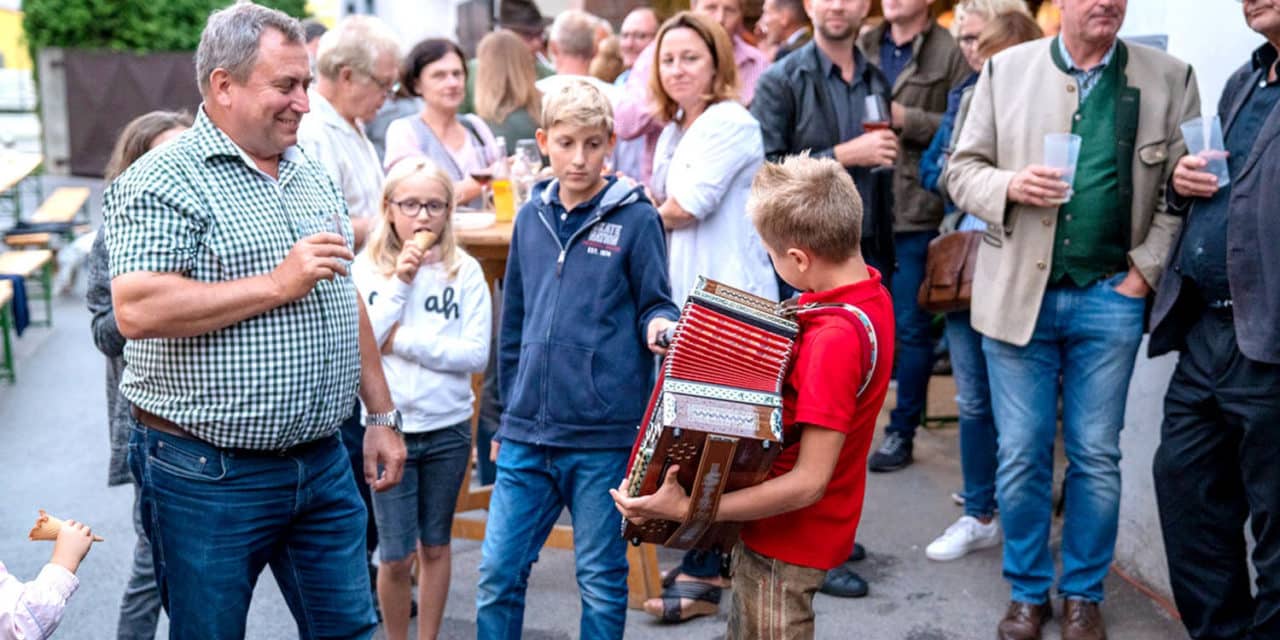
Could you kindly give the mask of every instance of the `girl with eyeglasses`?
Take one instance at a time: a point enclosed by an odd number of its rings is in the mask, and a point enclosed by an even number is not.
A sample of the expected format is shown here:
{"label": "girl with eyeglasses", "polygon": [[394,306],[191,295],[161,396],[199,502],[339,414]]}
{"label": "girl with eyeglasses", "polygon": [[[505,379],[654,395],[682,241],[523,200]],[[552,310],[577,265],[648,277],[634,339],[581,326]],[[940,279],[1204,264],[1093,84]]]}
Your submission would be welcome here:
{"label": "girl with eyeglasses", "polygon": [[450,534],[454,508],[472,446],[471,420],[473,412],[472,374],[482,372],[488,360],[492,324],[490,295],[479,263],[455,243],[451,221],[456,195],[451,177],[427,159],[409,158],[393,166],[384,185],[380,223],[353,265],[353,279],[367,307],[393,401],[402,414],[404,437],[408,453],[403,480],[393,489],[373,495],[381,561],[376,587],[388,639],[406,639],[410,615],[411,566],[416,557],[418,564],[419,607],[418,638],[437,637],[450,584]]}

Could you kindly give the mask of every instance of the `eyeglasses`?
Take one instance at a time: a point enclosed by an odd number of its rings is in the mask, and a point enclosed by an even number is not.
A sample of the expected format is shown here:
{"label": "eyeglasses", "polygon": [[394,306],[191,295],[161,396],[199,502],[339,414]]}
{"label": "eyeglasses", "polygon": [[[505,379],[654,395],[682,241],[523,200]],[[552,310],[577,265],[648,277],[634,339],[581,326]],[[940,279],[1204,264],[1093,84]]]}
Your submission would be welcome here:
{"label": "eyeglasses", "polygon": [[959,46],[964,47],[968,47],[975,46],[979,40],[979,36],[975,35],[964,35],[959,37],[957,41]]}
{"label": "eyeglasses", "polygon": [[379,89],[389,95],[393,95],[399,91],[399,83],[396,79],[384,80],[379,78],[368,72],[360,71],[361,75],[367,79]]}
{"label": "eyeglasses", "polygon": [[429,217],[436,218],[444,216],[449,211],[449,203],[437,199],[428,200],[424,202],[412,199],[400,201],[387,201],[399,210],[401,214],[411,218],[419,216],[423,211],[427,212]]}

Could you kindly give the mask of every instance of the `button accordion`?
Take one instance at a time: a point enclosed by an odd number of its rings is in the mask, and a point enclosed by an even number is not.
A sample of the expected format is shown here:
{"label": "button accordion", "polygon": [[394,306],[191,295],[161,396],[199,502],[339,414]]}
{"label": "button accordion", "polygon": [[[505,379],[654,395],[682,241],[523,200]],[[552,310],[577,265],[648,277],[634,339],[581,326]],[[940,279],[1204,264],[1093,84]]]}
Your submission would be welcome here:
{"label": "button accordion", "polygon": [[690,510],[682,522],[651,519],[639,525],[623,520],[623,536],[634,544],[653,543],[675,548],[730,550],[738,538],[740,523],[714,521],[721,494],[762,483],[784,445],[782,393],[800,329],[794,318],[801,314],[832,312],[845,314],[863,328],[867,341],[868,368],[857,394],[867,390],[876,369],[877,351],[876,334],[868,316],[855,306],[840,303],[782,304],[700,277],[681,313],[631,455],[626,487],[631,498],[656,493],[670,466],[679,464],[678,481],[690,495]]}

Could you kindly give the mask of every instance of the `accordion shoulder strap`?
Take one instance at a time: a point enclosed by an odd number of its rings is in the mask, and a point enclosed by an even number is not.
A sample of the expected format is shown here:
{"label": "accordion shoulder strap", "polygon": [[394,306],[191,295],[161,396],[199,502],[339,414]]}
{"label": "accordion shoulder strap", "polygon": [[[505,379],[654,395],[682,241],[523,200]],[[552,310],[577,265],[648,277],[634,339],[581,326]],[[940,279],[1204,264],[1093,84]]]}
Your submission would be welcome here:
{"label": "accordion shoulder strap", "polygon": [[868,315],[862,310],[856,306],[844,303],[811,303],[793,307],[795,315],[807,315],[817,313],[834,313],[855,319],[864,328],[868,341],[869,365],[858,391],[858,397],[869,387],[875,373],[878,359],[878,343],[874,327]]}

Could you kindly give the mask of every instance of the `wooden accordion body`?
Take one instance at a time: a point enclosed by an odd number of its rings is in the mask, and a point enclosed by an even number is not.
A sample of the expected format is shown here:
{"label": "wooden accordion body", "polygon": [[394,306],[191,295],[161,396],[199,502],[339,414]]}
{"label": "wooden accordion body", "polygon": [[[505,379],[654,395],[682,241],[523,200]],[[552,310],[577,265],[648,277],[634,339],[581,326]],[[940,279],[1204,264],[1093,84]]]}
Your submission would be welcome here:
{"label": "wooden accordion body", "polygon": [[799,325],[780,314],[779,304],[701,277],[683,309],[631,455],[626,489],[632,497],[655,493],[670,467],[679,464],[678,480],[692,498],[690,512],[685,522],[650,520],[638,526],[624,520],[623,536],[634,544],[646,542],[682,549],[716,549],[727,553],[736,542],[740,523],[712,523],[722,493],[762,483],[782,446],[782,388],[793,353]]}

